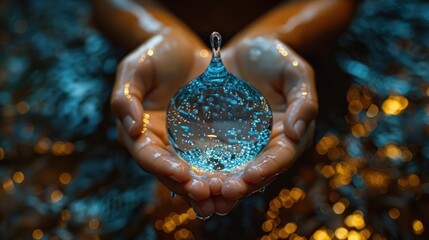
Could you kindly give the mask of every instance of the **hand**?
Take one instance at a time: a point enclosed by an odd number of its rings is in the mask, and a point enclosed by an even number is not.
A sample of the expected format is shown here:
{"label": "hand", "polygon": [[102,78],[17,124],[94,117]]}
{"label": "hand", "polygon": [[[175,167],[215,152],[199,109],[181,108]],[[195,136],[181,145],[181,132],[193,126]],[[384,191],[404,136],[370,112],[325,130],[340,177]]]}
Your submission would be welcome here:
{"label": "hand", "polygon": [[[231,175],[224,179],[221,191],[223,204],[227,202],[234,202],[264,187],[273,181],[277,176],[288,168],[294,161],[311,143],[314,127],[314,121],[318,107],[313,70],[303,59],[287,46],[277,39],[268,37],[252,37],[233,42],[222,54],[223,61],[229,71],[248,81],[260,91],[267,99],[273,111],[273,128],[268,145],[258,157],[246,165],[243,171]],[[215,206],[219,205],[215,200]]]}
{"label": "hand", "polygon": [[172,191],[184,197],[200,215],[205,216],[211,215],[214,211],[214,206],[210,196],[210,187],[207,179],[198,176],[192,172],[189,166],[174,154],[167,138],[165,113],[170,99],[186,82],[192,79],[204,71],[210,60],[209,56],[201,57],[200,51],[205,50],[202,44],[194,37],[189,34],[173,32],[167,30],[163,34],[155,35],[127,56],[119,65],[116,82],[112,93],[111,104],[112,110],[118,119],[118,133],[119,139],[126,147],[142,168],[146,171],[155,175]]}

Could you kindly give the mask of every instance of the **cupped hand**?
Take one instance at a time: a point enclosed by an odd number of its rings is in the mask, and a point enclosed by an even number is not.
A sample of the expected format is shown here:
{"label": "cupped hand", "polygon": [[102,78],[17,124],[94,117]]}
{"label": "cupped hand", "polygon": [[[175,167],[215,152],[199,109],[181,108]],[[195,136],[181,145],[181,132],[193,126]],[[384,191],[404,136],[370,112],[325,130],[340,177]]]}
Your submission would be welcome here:
{"label": "cupped hand", "polygon": [[155,175],[172,191],[184,197],[200,215],[205,216],[211,215],[214,211],[214,205],[211,197],[209,180],[192,172],[188,164],[178,158],[169,143],[166,130],[166,109],[171,98],[186,82],[192,79],[204,71],[210,60],[208,52],[200,42],[192,35],[165,30],[162,34],[155,35],[127,56],[119,65],[116,80],[111,99],[111,108],[117,118],[119,139],[126,147],[142,168],[146,171]]}
{"label": "cupped hand", "polygon": [[249,82],[261,92],[267,99],[273,112],[273,127],[269,142],[265,149],[253,160],[246,165],[243,170],[230,175],[223,181],[220,200],[215,202],[215,206],[234,203],[271,183],[277,176],[291,166],[296,158],[311,144],[314,127],[314,120],[316,116],[318,107],[317,97],[314,80],[314,74],[311,66],[296,53],[276,38],[259,36],[246,38],[233,42],[222,53],[223,61],[229,71]]}

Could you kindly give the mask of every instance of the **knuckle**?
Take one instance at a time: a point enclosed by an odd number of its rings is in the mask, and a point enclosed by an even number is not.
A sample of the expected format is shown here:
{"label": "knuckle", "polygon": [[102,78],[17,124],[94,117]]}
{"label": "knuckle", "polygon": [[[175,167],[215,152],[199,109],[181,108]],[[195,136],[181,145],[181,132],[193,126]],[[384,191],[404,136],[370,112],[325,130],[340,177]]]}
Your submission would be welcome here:
{"label": "knuckle", "polygon": [[308,101],[307,105],[308,105],[309,110],[312,112],[317,113],[319,109],[319,105],[317,101],[315,100],[310,100],[312,101]]}
{"label": "knuckle", "polygon": [[123,107],[126,106],[126,100],[125,100],[123,95],[117,93],[113,93],[110,101],[110,105],[112,112],[116,115],[118,115],[121,110],[125,108]]}

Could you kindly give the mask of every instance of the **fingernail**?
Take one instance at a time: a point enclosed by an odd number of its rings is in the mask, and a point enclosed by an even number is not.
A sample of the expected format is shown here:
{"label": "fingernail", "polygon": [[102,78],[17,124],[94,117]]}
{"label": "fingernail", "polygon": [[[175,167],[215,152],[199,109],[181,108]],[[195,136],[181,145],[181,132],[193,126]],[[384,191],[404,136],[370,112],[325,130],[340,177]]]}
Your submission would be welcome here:
{"label": "fingernail", "polygon": [[219,195],[221,194],[222,182],[219,178],[212,178],[212,180],[211,178],[209,182],[210,190],[212,195]]}
{"label": "fingernail", "polygon": [[[243,179],[251,183],[256,183],[262,181],[266,178],[265,176],[261,175],[262,169],[265,164],[266,161],[263,161],[257,165],[251,166],[246,169],[243,175]],[[266,154],[262,155],[261,154],[260,158],[263,158]]]}
{"label": "fingernail", "polygon": [[130,115],[128,115],[124,117],[123,122],[124,128],[128,131],[126,132],[131,133],[131,131],[135,124],[135,119],[134,121]]}
{"label": "fingernail", "polygon": [[197,200],[197,198],[191,193],[186,194],[189,195],[187,196],[194,200]]}
{"label": "fingernail", "polygon": [[302,120],[298,120],[294,125],[294,129],[298,137],[298,140],[300,140],[303,135],[306,128],[306,123]]}
{"label": "fingernail", "polygon": [[169,178],[179,183],[181,183],[181,182],[175,175],[171,175],[170,177],[169,175]]}

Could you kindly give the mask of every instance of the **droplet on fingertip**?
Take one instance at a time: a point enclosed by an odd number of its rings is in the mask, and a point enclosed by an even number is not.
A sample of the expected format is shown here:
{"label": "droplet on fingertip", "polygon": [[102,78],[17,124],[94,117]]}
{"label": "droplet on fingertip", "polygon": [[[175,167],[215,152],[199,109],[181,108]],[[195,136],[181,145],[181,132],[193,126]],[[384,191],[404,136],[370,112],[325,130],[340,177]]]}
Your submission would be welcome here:
{"label": "droplet on fingertip", "polygon": [[212,215],[207,216],[205,217],[201,216],[198,212],[194,211],[196,218],[200,220],[205,220],[209,219]]}

